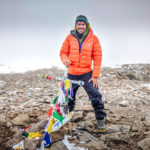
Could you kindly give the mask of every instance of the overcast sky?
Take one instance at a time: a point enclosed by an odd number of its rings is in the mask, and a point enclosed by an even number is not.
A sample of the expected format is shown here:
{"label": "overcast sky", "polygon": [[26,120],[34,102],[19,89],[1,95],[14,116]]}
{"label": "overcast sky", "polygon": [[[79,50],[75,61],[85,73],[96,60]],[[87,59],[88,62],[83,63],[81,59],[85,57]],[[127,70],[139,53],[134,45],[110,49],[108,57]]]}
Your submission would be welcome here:
{"label": "overcast sky", "polygon": [[52,65],[62,65],[59,56],[59,52],[62,44],[65,38],[74,27],[74,23],[77,16],[81,14],[86,15],[95,34],[99,38],[103,51],[103,57],[102,66],[111,66],[130,63],[150,63],[150,0],[75,0],[77,1],[71,0],[0,0],[0,64],[18,67],[25,69],[29,69],[34,66],[35,68],[48,67]]}

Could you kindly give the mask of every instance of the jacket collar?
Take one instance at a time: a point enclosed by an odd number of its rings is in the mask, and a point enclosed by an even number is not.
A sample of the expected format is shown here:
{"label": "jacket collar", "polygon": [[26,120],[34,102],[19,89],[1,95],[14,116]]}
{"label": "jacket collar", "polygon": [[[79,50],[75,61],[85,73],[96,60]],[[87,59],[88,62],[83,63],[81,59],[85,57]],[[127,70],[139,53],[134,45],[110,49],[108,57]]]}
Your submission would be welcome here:
{"label": "jacket collar", "polygon": [[89,30],[87,34],[83,37],[80,39],[78,37],[76,33],[76,32],[75,28],[74,30],[71,30],[70,34],[76,38],[80,43],[84,40],[91,36],[93,33],[93,31],[90,27]]}

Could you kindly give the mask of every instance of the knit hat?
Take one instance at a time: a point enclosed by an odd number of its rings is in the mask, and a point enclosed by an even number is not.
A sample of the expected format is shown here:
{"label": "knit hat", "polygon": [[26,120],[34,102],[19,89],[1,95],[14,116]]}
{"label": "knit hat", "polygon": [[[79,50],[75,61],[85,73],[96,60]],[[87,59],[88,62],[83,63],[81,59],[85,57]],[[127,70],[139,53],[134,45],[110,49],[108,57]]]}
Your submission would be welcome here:
{"label": "knit hat", "polygon": [[87,16],[82,15],[78,15],[80,16],[77,16],[75,23],[76,25],[78,21],[82,21],[86,23],[86,25],[88,25],[88,21],[86,17]]}

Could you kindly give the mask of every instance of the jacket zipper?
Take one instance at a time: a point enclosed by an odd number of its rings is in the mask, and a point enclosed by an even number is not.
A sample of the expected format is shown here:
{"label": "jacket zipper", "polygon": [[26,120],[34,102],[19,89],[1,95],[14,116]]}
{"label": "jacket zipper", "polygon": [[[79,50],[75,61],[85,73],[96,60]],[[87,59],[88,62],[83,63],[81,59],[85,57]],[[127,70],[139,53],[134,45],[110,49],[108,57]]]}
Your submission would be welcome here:
{"label": "jacket zipper", "polygon": [[[86,40],[84,39],[87,39],[89,32],[86,37],[85,37],[81,43],[80,42],[77,38],[79,46],[79,62],[80,63],[81,50],[83,42]],[[77,75],[79,71],[77,69]],[[78,65],[79,68],[79,64]],[[80,44],[81,44],[81,45],[80,46]]]}

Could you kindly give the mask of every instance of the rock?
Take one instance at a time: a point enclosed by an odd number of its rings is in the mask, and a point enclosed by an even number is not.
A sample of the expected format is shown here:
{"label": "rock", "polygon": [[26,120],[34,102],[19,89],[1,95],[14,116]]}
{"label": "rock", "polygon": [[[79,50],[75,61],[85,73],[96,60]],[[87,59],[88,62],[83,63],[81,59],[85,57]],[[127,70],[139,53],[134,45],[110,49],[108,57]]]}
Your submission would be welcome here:
{"label": "rock", "polygon": [[0,101],[6,100],[8,97],[0,97]]}
{"label": "rock", "polygon": [[100,137],[100,140],[105,142],[105,135],[102,134]]}
{"label": "rock", "polygon": [[38,121],[39,120],[35,117],[36,118],[30,117],[30,123],[37,123]]}
{"label": "rock", "polygon": [[[12,149],[12,145],[13,147],[11,138],[8,138],[5,144],[6,148],[4,150],[6,149],[8,150]],[[2,148],[1,149],[3,150]]]}
{"label": "rock", "polygon": [[90,132],[94,132],[98,130],[95,130],[95,127],[91,127],[87,126],[85,128],[88,132],[92,133]]}
{"label": "rock", "polygon": [[150,127],[150,121],[143,121],[144,126],[149,127]]}
{"label": "rock", "polygon": [[77,112],[76,112],[73,114],[72,121],[80,121],[83,117],[83,111],[79,111]]}
{"label": "rock", "polygon": [[80,95],[79,98],[80,99],[86,98],[87,97],[86,93],[85,95]]}
{"label": "rock", "polygon": [[133,132],[137,132],[138,130],[138,126],[136,125],[132,125],[131,130]]}
{"label": "rock", "polygon": [[81,135],[81,133],[78,129],[74,128],[72,130],[72,135],[75,136]]}
{"label": "rock", "polygon": [[125,144],[129,143],[128,142],[128,139],[131,137],[127,134],[124,134],[120,132],[116,132],[118,133],[112,133],[105,135],[105,140],[110,141],[116,143],[120,143],[121,142]]}
{"label": "rock", "polygon": [[89,137],[85,135],[82,135],[78,138],[80,138],[79,141],[80,139],[80,143],[85,143],[90,141],[90,138]]}
{"label": "rock", "polygon": [[78,123],[78,128],[80,129],[84,129],[85,127],[85,122],[81,121]]}
{"label": "rock", "polygon": [[137,143],[137,146],[143,150],[150,150],[150,138],[146,138],[141,141]]}
{"label": "rock", "polygon": [[75,107],[75,111],[93,111],[93,109],[92,105],[84,105],[82,106],[77,106]]}
{"label": "rock", "polygon": [[8,117],[11,118],[11,120],[18,116],[18,113],[14,112],[15,113],[10,113],[9,112]]}
{"label": "rock", "polygon": [[105,139],[110,140],[119,140],[120,139],[119,134],[120,136],[121,132],[118,132],[114,133],[110,133],[105,136]]}
{"label": "rock", "polygon": [[27,125],[30,121],[29,115],[25,114],[21,114],[15,118],[11,121],[14,125]]}
{"label": "rock", "polygon": [[38,119],[40,121],[44,120],[48,118],[48,115],[46,114],[39,116]]}
{"label": "rock", "polygon": [[150,131],[148,131],[144,133],[145,137],[149,137],[150,139]]}
{"label": "rock", "polygon": [[45,129],[45,127],[48,121],[47,120],[46,118],[45,120],[43,120],[33,125],[28,129],[27,128],[27,132],[39,132],[44,129]]}
{"label": "rock", "polygon": [[16,106],[9,106],[10,110],[15,110],[16,108]]}
{"label": "rock", "polygon": [[51,139],[52,143],[54,143],[58,141],[60,141],[64,139],[64,135],[67,134],[66,131],[67,130],[61,129],[55,132],[52,132],[51,135]]}
{"label": "rock", "polygon": [[53,144],[52,145],[50,149],[53,150],[67,150],[69,149],[65,146],[67,145],[63,145],[65,144],[61,141],[59,141]]}
{"label": "rock", "polygon": [[126,107],[130,104],[129,103],[127,100],[124,100],[120,102],[119,105],[119,106]]}
{"label": "rock", "polygon": [[150,117],[149,116],[145,116],[143,120],[144,120],[143,123],[146,127],[150,127]]}
{"label": "rock", "polygon": [[76,140],[76,138],[74,137],[68,137],[68,141],[71,142]]}
{"label": "rock", "polygon": [[9,121],[7,121],[6,125],[9,129],[12,125],[13,124]]}
{"label": "rock", "polygon": [[4,94],[6,92],[4,90],[0,90],[0,95]]}
{"label": "rock", "polygon": [[4,124],[0,124],[0,148],[1,150],[3,146],[4,147],[6,148],[3,150],[8,149],[10,149],[10,142],[8,141],[12,140],[11,137],[11,136],[15,133],[11,131],[10,128],[9,128]]}
{"label": "rock", "polygon": [[130,132],[130,136],[131,138],[140,137],[142,135],[140,133],[136,132]]}
{"label": "rock", "polygon": [[99,140],[92,135],[87,132],[83,132],[79,137],[81,143],[86,143],[90,141],[97,141]]}
{"label": "rock", "polygon": [[84,120],[88,121],[92,121],[96,120],[95,115],[93,112],[89,112],[84,119]]}
{"label": "rock", "polygon": [[120,125],[120,129],[122,133],[128,133],[130,131],[131,127],[132,126],[126,125]]}
{"label": "rock", "polygon": [[107,130],[108,133],[113,133],[120,132],[120,126],[118,125],[110,125],[112,126],[108,126],[106,130]]}
{"label": "rock", "polygon": [[[15,140],[19,141],[23,140],[22,131],[18,131],[17,133],[13,135],[13,140]],[[17,141],[16,145],[18,143]],[[15,145],[15,144],[14,143],[14,145]]]}
{"label": "rock", "polygon": [[126,75],[129,79],[130,80],[137,80],[137,78],[134,74],[130,73],[131,74],[126,74]]}
{"label": "rock", "polygon": [[25,138],[24,143],[24,149],[27,150],[36,150],[36,148],[39,147],[37,146],[41,144],[41,140],[31,139],[29,139]]}
{"label": "rock", "polygon": [[1,89],[7,82],[6,82],[2,80],[1,79],[0,77],[0,85]]}
{"label": "rock", "polygon": [[107,150],[107,146],[106,143],[105,145],[103,141],[95,142],[97,141],[92,141],[86,144],[86,145],[89,150]]}
{"label": "rock", "polygon": [[93,127],[95,125],[90,121],[86,121],[85,124],[86,127]]}
{"label": "rock", "polygon": [[108,126],[106,129],[108,133],[115,133],[120,132],[125,133],[130,131],[131,126],[127,125],[110,125],[112,126]]}
{"label": "rock", "polygon": [[149,122],[150,120],[150,116],[146,116],[145,118],[146,119],[144,120]]}
{"label": "rock", "polygon": [[6,124],[7,120],[6,122],[6,116],[2,114],[0,114],[0,124]]}
{"label": "rock", "polygon": [[29,117],[37,118],[39,116],[36,114],[29,114]]}

